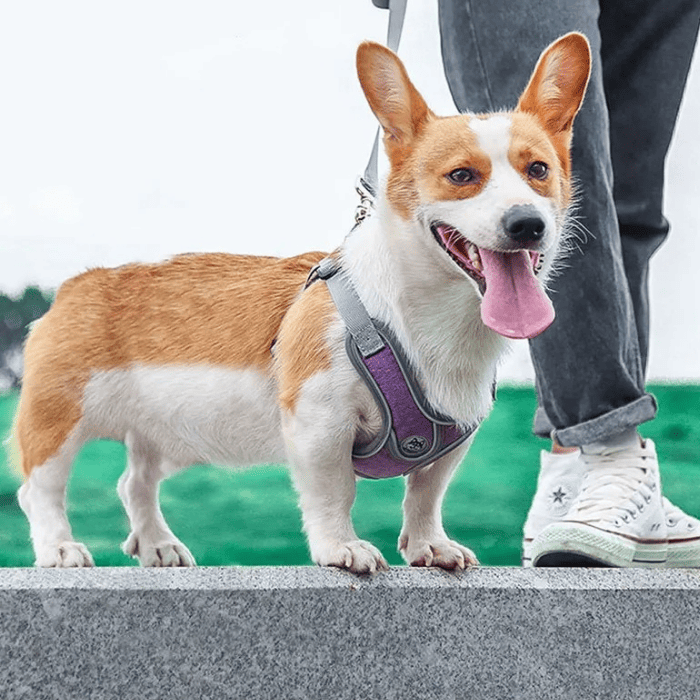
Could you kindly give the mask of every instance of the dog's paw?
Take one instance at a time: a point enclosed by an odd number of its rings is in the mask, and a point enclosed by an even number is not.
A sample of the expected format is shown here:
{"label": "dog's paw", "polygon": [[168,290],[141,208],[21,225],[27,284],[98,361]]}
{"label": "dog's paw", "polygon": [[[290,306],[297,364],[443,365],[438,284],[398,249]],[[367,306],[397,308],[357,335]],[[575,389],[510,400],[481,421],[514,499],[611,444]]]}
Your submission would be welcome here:
{"label": "dog's paw", "polygon": [[70,568],[85,567],[93,567],[94,563],[91,555],[86,547],[81,543],[73,541],[64,541],[49,545],[37,546],[35,566],[40,567]]}
{"label": "dog's paw", "polygon": [[402,536],[399,542],[399,550],[407,563],[417,567],[437,567],[449,570],[461,570],[479,565],[475,554],[469,549],[452,540],[445,538],[436,539],[432,541],[418,539]]}
{"label": "dog's paw", "polygon": [[197,566],[194,558],[186,546],[176,538],[153,541],[132,532],[122,546],[124,553],[138,559],[141,565],[145,567],[190,567]]}
{"label": "dog's paw", "polygon": [[389,567],[380,551],[370,543],[362,540],[343,542],[326,542],[312,550],[312,557],[315,563],[324,566],[331,566],[346,569],[357,574],[372,574],[378,571],[386,571]]}

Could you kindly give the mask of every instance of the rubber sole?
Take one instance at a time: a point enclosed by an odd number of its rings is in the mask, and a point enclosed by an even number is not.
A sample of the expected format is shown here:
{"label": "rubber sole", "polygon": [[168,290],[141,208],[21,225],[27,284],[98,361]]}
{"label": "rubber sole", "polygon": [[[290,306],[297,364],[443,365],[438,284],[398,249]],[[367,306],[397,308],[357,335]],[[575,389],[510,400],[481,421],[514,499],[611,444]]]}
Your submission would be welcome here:
{"label": "rubber sole", "polygon": [[647,540],[642,541],[604,530],[582,523],[564,521],[547,526],[532,542],[528,548],[532,567],[543,567],[565,566],[574,567],[662,567],[666,566],[668,547],[666,540],[653,541]]}
{"label": "rubber sole", "polygon": [[620,568],[585,555],[572,552],[551,552],[540,556],[532,566],[537,567],[569,567],[574,568],[579,567],[584,568]]}

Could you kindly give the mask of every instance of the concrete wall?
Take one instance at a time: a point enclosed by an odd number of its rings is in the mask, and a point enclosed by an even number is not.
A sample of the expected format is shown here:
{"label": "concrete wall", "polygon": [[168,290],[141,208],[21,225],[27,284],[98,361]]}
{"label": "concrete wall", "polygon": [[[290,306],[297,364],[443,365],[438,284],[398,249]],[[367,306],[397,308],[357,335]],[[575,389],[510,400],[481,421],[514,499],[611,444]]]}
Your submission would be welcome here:
{"label": "concrete wall", "polygon": [[329,700],[459,698],[472,700],[582,698],[679,700],[700,697],[700,573],[694,571],[481,569],[458,575],[429,570],[395,569],[367,580],[339,571],[309,568],[221,568],[182,570],[101,569],[91,570],[0,570],[0,697],[7,700],[184,699],[212,698]]}

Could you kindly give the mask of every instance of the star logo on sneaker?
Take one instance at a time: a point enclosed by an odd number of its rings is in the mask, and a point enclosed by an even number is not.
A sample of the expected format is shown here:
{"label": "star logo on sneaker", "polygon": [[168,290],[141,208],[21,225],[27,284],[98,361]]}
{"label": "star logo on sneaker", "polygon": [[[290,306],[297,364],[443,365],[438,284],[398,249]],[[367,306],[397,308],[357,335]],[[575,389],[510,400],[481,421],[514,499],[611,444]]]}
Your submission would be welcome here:
{"label": "star logo on sneaker", "polygon": [[557,490],[551,494],[554,503],[562,504],[564,503],[564,499],[567,495],[565,491],[559,486]]}

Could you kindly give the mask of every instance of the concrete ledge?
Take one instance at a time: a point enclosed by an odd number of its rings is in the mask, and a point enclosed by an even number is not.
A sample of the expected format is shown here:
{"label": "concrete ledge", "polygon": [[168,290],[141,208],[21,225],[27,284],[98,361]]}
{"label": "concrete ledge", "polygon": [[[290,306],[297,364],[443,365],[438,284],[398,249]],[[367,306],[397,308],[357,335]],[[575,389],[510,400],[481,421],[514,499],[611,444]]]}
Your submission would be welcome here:
{"label": "concrete ledge", "polygon": [[0,569],[0,697],[8,699],[198,699],[202,698],[363,700],[417,699],[532,700],[595,698],[675,700],[700,697],[700,572],[691,570],[480,569],[457,575],[431,570],[397,568],[368,580],[339,571],[309,568],[204,568],[189,570],[145,570],[133,568],[78,570]]}

